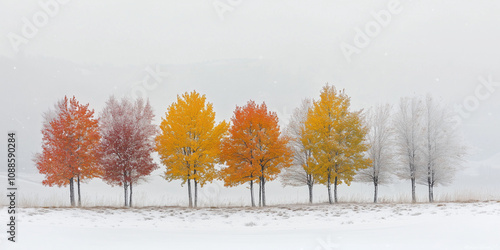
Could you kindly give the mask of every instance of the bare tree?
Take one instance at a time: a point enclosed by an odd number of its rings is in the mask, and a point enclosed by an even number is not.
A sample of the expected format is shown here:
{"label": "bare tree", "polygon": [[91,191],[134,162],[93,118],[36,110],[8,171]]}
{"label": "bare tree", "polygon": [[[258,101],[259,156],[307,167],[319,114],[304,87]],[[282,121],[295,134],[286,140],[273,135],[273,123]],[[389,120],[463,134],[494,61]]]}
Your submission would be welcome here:
{"label": "bare tree", "polygon": [[434,193],[433,189],[437,184],[445,185],[451,183],[458,168],[460,167],[467,150],[460,134],[456,126],[454,126],[453,114],[451,110],[440,102],[428,94],[423,105],[423,128],[422,132],[423,142],[422,148],[423,156],[423,162],[426,174],[419,177],[419,183],[427,185],[428,187],[429,202],[434,202]]}
{"label": "bare tree", "polygon": [[305,137],[303,136],[305,129],[305,123],[309,109],[312,107],[312,101],[309,99],[303,99],[301,106],[295,109],[292,115],[285,133],[290,137],[290,146],[293,150],[294,158],[293,165],[285,170],[281,176],[281,181],[284,186],[302,186],[307,185],[309,192],[309,202],[313,203],[313,185],[317,182],[314,174],[313,168],[310,162],[313,158],[311,150],[306,148],[304,143]]}
{"label": "bare tree", "polygon": [[401,179],[411,179],[412,197],[412,202],[416,202],[416,181],[421,173],[422,167],[421,168],[422,153],[420,149],[422,144],[421,131],[421,120],[422,112],[421,103],[417,96],[409,97],[401,98],[399,106],[394,118],[394,124],[396,140],[396,151],[401,167],[397,173]]}
{"label": "bare tree", "polygon": [[378,191],[378,186],[387,182],[390,181],[392,173],[392,167],[394,160],[394,153],[393,149],[394,137],[394,130],[391,123],[391,114],[392,106],[388,104],[383,105],[381,104],[371,108],[366,115],[366,120],[370,130],[366,138],[371,148],[367,152],[369,158],[372,162],[370,167],[359,171],[357,177],[358,181],[374,183],[374,203],[377,203]]}

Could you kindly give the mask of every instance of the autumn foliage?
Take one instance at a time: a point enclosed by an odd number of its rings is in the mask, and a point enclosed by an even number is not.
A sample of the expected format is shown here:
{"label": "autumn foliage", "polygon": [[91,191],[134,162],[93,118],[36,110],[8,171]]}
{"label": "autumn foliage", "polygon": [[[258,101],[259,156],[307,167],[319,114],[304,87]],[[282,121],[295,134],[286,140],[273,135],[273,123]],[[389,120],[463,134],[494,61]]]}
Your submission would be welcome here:
{"label": "autumn foliage", "polygon": [[225,182],[225,186],[233,186],[242,184],[248,182],[250,186],[252,206],[255,206],[253,195],[253,183],[259,183],[259,204],[265,205],[265,182],[274,180],[283,169],[291,165],[291,160],[292,153],[290,149],[287,145],[289,139],[281,134],[276,113],[268,111],[265,103],[258,105],[253,101],[249,101],[244,107],[236,107],[234,114],[231,120],[232,125],[229,130],[229,136],[223,139],[221,150],[221,159],[228,167],[221,169],[221,175]]}
{"label": "autumn foliage", "polygon": [[[365,157],[369,146],[366,139],[368,128],[364,125],[361,111],[350,111],[350,98],[342,91],[337,91],[334,86],[325,85],[318,100],[304,104],[291,119],[287,136],[281,133],[277,114],[268,110],[265,103],[260,104],[250,101],[244,106],[236,106],[230,125],[224,121],[216,123],[212,103],[207,102],[206,97],[194,91],[185,93],[169,106],[161,121],[159,135],[153,121],[154,115],[150,103],[139,99],[133,102],[127,99],[118,100],[111,96],[97,120],[93,117],[94,113],[88,106],[79,104],[75,97],[71,99],[65,98],[57,103],[54,110],[44,114],[42,153],[35,155],[35,161],[39,172],[45,175],[44,185],[70,186],[70,202],[74,206],[74,181],[78,183],[78,195],[80,204],[80,181],[100,176],[107,184],[123,186],[124,192],[124,206],[132,206],[133,187],[158,167],[151,156],[154,151],[158,152],[161,162],[165,167],[164,178],[169,181],[179,180],[188,186],[189,207],[197,207],[198,189],[216,179],[224,180],[224,185],[230,187],[249,183],[252,207],[256,205],[254,197],[254,186],[258,185],[258,205],[266,206],[266,182],[274,180],[294,163],[294,168],[281,175],[285,182],[295,185],[308,185],[312,203],[312,184],[317,183],[327,185],[330,204],[333,200],[330,186],[334,184],[334,199],[337,203],[337,186],[343,183],[349,185],[360,169],[367,168],[371,162]],[[224,164],[219,170],[217,164]],[[194,185],[194,198],[192,192]]]}
{"label": "autumn foliage", "polygon": [[[154,115],[151,107],[149,101],[145,103],[142,99],[138,99],[133,103],[125,98],[120,101],[116,100],[114,97],[110,97],[105,107],[100,115],[100,129],[102,136],[101,146],[102,154],[101,162],[103,171],[103,180],[109,184],[123,186],[124,190],[124,206],[132,206],[133,185],[137,183],[140,179],[148,175],[154,170],[158,168],[151,155],[154,151],[154,137],[157,131],[156,127],[152,122]],[[130,189],[130,196],[126,195]]]}
{"label": "autumn foliage", "polygon": [[74,185],[75,179],[78,186],[78,204],[81,205],[80,182],[84,180],[100,176],[101,172],[98,164],[99,158],[99,153],[98,149],[100,137],[98,126],[98,120],[94,118],[94,111],[89,109],[88,104],[84,105],[79,103],[74,96],[70,99],[65,97],[55,105],[55,110],[50,110],[44,114],[44,122],[42,130],[42,153],[36,154],[34,160],[37,168],[41,174],[46,175],[42,183],[49,186],[57,185],[62,186],[70,185],[70,201],[72,206],[75,206]]}
{"label": "autumn foliage", "polygon": [[[149,101],[109,98],[98,120],[88,104],[82,105],[74,98],[65,97],[56,103],[53,110],[43,113],[42,152],[35,154],[33,159],[39,172],[44,175],[43,186],[70,186],[70,203],[75,206],[75,189],[77,189],[78,205],[81,205],[81,182],[98,177],[108,184],[124,187],[124,206],[132,206],[133,188],[159,167],[152,156],[156,151],[165,169],[163,176],[167,181],[179,180],[182,186],[187,183],[189,207],[198,207],[198,188],[215,180],[222,181],[226,187],[249,185],[251,205],[256,206],[253,187],[258,186],[258,205],[266,206],[266,183],[280,177],[284,186],[309,186],[309,202],[313,203],[313,185],[320,184],[327,186],[329,203],[338,202],[337,188],[342,184],[349,186],[356,176],[356,180],[373,182],[375,187],[374,201],[377,202],[378,184],[391,174],[396,174],[402,178],[410,178],[412,183],[412,201],[416,202],[415,189],[417,181],[429,185],[429,202],[433,202],[433,185],[446,183],[462,161],[467,149],[453,127],[451,115],[445,108],[428,96],[424,105],[416,98],[403,98],[394,120],[390,119],[392,110],[388,104],[375,113],[364,114],[362,110],[352,110],[349,96],[343,91],[326,84],[316,100],[305,99],[290,118],[285,134],[281,132],[277,114],[268,110],[266,103],[258,104],[250,100],[243,106],[236,106],[230,121],[217,123],[213,104],[207,101],[206,96],[194,91],[178,95],[176,101],[168,106],[159,128],[153,123],[154,113]],[[398,173],[402,165],[404,172]],[[399,167],[397,159],[402,161]]]}
{"label": "autumn foliage", "polygon": [[156,138],[156,149],[161,159],[161,161],[166,167],[164,177],[168,180],[181,180],[184,185],[187,181],[188,189],[189,207],[193,206],[191,183],[194,182],[194,206],[197,207],[197,200],[198,184],[202,187],[205,183],[213,181],[217,176],[217,172],[214,165],[219,162],[220,149],[220,142],[228,127],[227,122],[215,123],[215,114],[212,104],[206,101],[205,95],[201,95],[195,91],[177,96],[177,101],[169,106],[160,126],[161,133]]}

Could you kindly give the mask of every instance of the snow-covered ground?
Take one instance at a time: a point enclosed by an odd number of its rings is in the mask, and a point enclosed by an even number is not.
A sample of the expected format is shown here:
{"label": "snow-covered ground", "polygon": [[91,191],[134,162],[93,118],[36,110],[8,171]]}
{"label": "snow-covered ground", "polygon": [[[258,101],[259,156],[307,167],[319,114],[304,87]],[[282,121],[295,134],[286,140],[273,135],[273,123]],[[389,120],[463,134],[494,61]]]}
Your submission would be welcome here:
{"label": "snow-covered ground", "polygon": [[[500,202],[418,204],[361,204],[349,203],[330,205],[326,204],[273,206],[264,208],[237,207],[229,208],[208,208],[190,209],[182,207],[148,207],[127,209],[106,207],[98,208],[22,208],[18,210],[18,238],[16,243],[7,242],[5,232],[0,239],[0,249],[298,249],[476,249],[500,249]],[[6,216],[0,216],[2,225],[6,225]],[[7,215],[5,206],[0,214]]]}

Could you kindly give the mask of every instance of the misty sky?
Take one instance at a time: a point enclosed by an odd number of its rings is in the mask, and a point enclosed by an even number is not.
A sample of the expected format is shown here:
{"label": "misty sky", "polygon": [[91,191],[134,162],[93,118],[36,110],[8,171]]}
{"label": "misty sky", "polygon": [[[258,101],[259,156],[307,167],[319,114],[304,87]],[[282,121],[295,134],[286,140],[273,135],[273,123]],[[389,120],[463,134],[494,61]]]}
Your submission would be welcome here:
{"label": "misty sky", "polygon": [[[470,1],[375,1],[371,0],[313,1],[208,0],[196,1],[68,1],[64,4],[51,0],[41,0],[42,3],[58,3],[47,8],[34,1],[0,0],[0,80],[2,88],[1,131],[16,130],[20,141],[21,165],[28,171],[34,169],[31,159],[33,153],[40,151],[42,114],[64,95],[73,95],[99,112],[110,95],[122,96],[137,93],[146,94],[156,111],[156,124],[177,95],[193,89],[205,94],[214,105],[219,120],[230,118],[236,105],[244,105],[248,100],[265,101],[270,109],[276,111],[283,126],[303,98],[317,98],[322,86],[327,82],[347,91],[355,109],[366,108],[380,102],[397,103],[402,96],[431,93],[454,106],[469,102],[469,110],[462,116],[465,137],[474,149],[469,159],[475,161],[485,161],[498,155],[500,136],[500,34],[500,2],[488,0]],[[366,35],[366,26],[373,28],[360,48],[354,40],[361,32]],[[377,23],[376,13],[391,13],[385,24]],[[347,56],[341,49],[347,45],[356,48],[357,53]]]}

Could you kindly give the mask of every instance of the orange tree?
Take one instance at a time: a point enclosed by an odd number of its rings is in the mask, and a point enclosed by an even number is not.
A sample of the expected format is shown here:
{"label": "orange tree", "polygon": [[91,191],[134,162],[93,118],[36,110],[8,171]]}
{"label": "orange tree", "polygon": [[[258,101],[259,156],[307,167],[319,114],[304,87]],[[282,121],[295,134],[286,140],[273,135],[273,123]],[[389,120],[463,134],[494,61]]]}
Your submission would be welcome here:
{"label": "orange tree", "polygon": [[252,206],[255,206],[253,195],[253,186],[254,182],[259,182],[259,204],[266,205],[265,196],[265,182],[274,180],[283,168],[289,167],[292,162],[292,153],[288,145],[289,139],[281,134],[276,113],[268,111],[265,103],[258,105],[253,101],[249,101],[244,107],[236,107],[234,114],[231,120],[232,125],[229,130],[229,136],[223,139],[221,151],[221,160],[225,162],[227,166],[221,170],[221,178],[224,179],[226,186],[230,186],[239,185],[248,182],[250,183],[251,198]]}
{"label": "orange tree", "polygon": [[40,173],[46,175],[42,183],[49,186],[57,185],[62,186],[70,185],[70,201],[72,206],[75,206],[74,183],[76,179],[78,190],[78,205],[81,206],[80,181],[100,176],[101,172],[99,165],[99,144],[100,138],[98,124],[98,119],[94,119],[94,111],[89,109],[88,104],[84,105],[79,103],[74,96],[70,99],[65,97],[55,105],[55,110],[50,110],[44,114],[44,121],[42,131],[42,153],[37,153],[34,158],[35,164]]}
{"label": "orange tree", "polygon": [[194,91],[177,97],[177,101],[169,106],[160,126],[160,133],[156,138],[156,150],[159,154],[162,163],[167,167],[164,175],[167,180],[172,180],[177,179],[182,180],[182,184],[188,183],[189,208],[193,206],[191,187],[191,181],[194,181],[194,206],[197,207],[197,187],[198,183],[202,187],[205,183],[213,181],[217,177],[217,172],[214,165],[218,162],[220,145],[221,139],[227,130],[228,124],[224,121],[218,124],[215,121],[215,114],[212,104],[207,102],[205,96]]}
{"label": "orange tree", "polygon": [[338,91],[332,86],[326,85],[321,92],[319,100],[314,102],[313,107],[309,110],[305,124],[303,142],[307,149],[312,150],[314,158],[312,158],[310,163],[315,171],[321,184],[325,184],[328,189],[329,202],[332,203],[331,190],[330,186],[333,180],[334,188],[334,196],[335,202],[338,202],[337,193],[337,186],[343,183],[350,184],[359,169],[363,169],[368,167],[371,161],[365,158],[365,153],[368,149],[368,145],[365,140],[368,129],[363,123],[361,116],[361,111],[350,111],[350,98],[346,95],[344,91]]}

